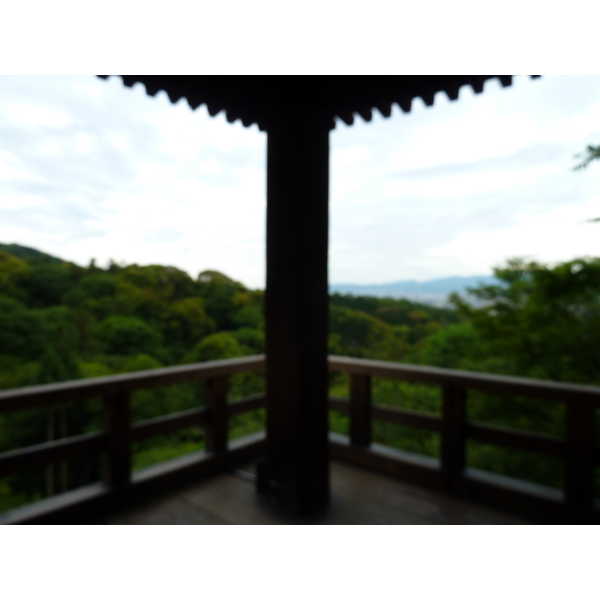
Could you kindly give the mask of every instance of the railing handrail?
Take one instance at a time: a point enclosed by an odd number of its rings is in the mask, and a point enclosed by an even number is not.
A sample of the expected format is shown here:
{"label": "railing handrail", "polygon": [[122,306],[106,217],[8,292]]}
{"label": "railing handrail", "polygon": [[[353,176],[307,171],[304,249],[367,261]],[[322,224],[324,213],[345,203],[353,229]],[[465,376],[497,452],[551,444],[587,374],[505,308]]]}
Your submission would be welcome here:
{"label": "railing handrail", "polygon": [[585,399],[600,402],[600,386],[555,382],[531,378],[485,373],[454,369],[399,363],[377,360],[329,355],[329,370],[365,376],[377,376],[407,381],[440,385],[454,385],[461,388],[496,393],[503,393],[538,398],[558,400],[566,402],[579,399]]}
{"label": "railing handrail", "polygon": [[[588,518],[594,502],[594,467],[600,460],[600,450],[594,446],[594,412],[600,401],[600,387],[552,382],[526,378],[339,356],[328,356],[329,370],[350,373],[350,399],[329,397],[329,409],[346,411],[349,416],[349,439],[346,445],[331,441],[332,455],[438,486],[519,508],[520,504],[534,513],[541,508],[554,515],[563,508]],[[256,355],[9,390],[0,392],[0,412],[100,396],[103,402],[104,428],[102,432],[77,436],[3,453],[0,457],[0,472],[5,474],[83,454],[103,452],[105,457],[104,478],[106,486],[89,501],[114,501],[124,493],[143,493],[146,484],[162,490],[165,481],[182,481],[191,473],[212,472],[239,459],[249,460],[264,451],[264,439],[250,440],[232,452],[228,446],[228,419],[235,415],[265,407],[265,394],[256,394],[232,403],[228,402],[227,377],[236,373],[266,369],[265,355]],[[514,487],[477,480],[466,467],[466,443],[470,439],[563,458],[565,467],[564,500],[542,500]],[[549,436],[467,421],[466,407],[468,390],[476,390],[558,400],[566,403],[564,437]],[[131,466],[132,442],[196,425],[205,426],[206,452],[146,475],[143,484],[133,476]],[[371,443],[371,426],[373,419],[439,432],[441,445],[439,467],[416,465],[414,461],[382,454]],[[143,388],[201,380],[206,380],[206,406],[135,423],[131,422],[131,392]],[[384,377],[441,386],[442,413],[437,415],[378,405],[372,402],[372,377]],[[57,500],[60,510],[68,512],[70,499]],[[33,517],[15,517],[16,522],[36,522]],[[44,511],[56,509],[41,507],[42,523]]]}
{"label": "railing handrail", "polygon": [[[265,359],[262,354],[95,378],[28,387],[0,392],[0,412],[83,399],[97,396],[102,399],[103,429],[99,432],[72,436],[6,452],[0,453],[0,475],[7,475],[31,468],[99,453],[103,454],[102,485],[89,486],[35,503],[28,507],[4,514],[0,520],[7,522],[50,522],[87,507],[110,506],[137,496],[142,497],[148,490],[164,491],[165,486],[186,481],[190,476],[217,471],[221,468],[257,458],[264,450],[264,436],[249,436],[230,445],[228,438],[228,421],[231,416],[263,408],[265,400],[263,393],[228,402],[228,377],[237,373],[265,369]],[[205,379],[206,391],[204,406],[137,422],[132,422],[131,405],[131,392],[139,389]],[[177,459],[134,473],[132,466],[133,442],[183,429],[204,426],[205,450],[192,453],[183,460]]]}
{"label": "railing handrail", "polygon": [[[265,366],[265,355],[253,355],[244,357],[227,359],[111,375],[0,391],[0,412],[20,409],[42,404],[67,401],[99,395],[110,394],[233,374],[250,370],[263,370]],[[393,362],[378,360],[329,355],[329,370],[353,374],[386,377],[407,381],[443,385],[453,384],[468,389],[566,401],[582,398],[600,401],[600,386],[546,381],[537,379]]]}
{"label": "railing handrail", "polygon": [[[335,356],[330,356],[329,369],[350,373],[350,398],[349,403],[351,452],[359,451],[358,459],[367,460],[371,441],[368,423],[375,418],[436,430],[441,433],[440,460],[440,472],[427,474],[434,481],[442,481],[449,490],[457,491],[473,483],[466,474],[467,439],[475,439],[485,443],[500,444],[564,458],[564,502],[569,510],[582,515],[589,514],[594,504],[594,471],[599,453],[595,445],[594,426],[596,409],[600,403],[600,387],[546,381],[534,379],[379,361]],[[467,421],[467,395],[472,389],[497,394],[507,394],[562,401],[566,404],[564,438],[543,436],[535,433],[506,429]],[[374,376],[431,384],[441,387],[441,415],[436,419],[404,410],[393,410],[373,404],[371,397],[372,380]],[[495,494],[499,489],[481,484],[476,493]],[[517,502],[526,505],[532,499],[522,495]]]}
{"label": "railing handrail", "polygon": [[244,357],[219,360],[112,375],[12,389],[0,392],[0,412],[23,409],[45,404],[83,399],[99,395],[108,395],[159,386],[225,376],[246,371],[264,369],[265,355],[254,355]]}

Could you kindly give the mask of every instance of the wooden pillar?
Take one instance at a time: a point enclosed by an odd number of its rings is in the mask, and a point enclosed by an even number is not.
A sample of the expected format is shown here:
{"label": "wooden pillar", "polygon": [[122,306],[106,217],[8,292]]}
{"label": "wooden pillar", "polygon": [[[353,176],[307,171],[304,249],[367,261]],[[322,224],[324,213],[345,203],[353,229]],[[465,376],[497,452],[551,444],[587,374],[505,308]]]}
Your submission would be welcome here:
{"label": "wooden pillar", "polygon": [[328,216],[329,130],[334,122],[316,111],[299,106],[290,107],[273,114],[268,127],[267,178],[267,276],[266,299],[267,459],[259,475],[258,488],[298,513],[308,512],[326,504],[329,498],[327,337],[328,333]]}

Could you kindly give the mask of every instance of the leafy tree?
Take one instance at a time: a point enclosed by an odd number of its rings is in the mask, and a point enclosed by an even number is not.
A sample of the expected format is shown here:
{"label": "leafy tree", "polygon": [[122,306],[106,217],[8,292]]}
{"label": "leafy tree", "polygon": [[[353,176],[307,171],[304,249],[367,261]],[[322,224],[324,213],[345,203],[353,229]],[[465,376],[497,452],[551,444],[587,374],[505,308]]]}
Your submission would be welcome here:
{"label": "leafy tree", "polygon": [[143,320],[151,320],[155,321],[160,318],[161,310],[160,304],[155,294],[150,290],[144,289],[121,277],[117,277],[117,287],[114,295],[104,297],[95,301],[88,299],[87,303],[95,312],[98,318],[105,318],[113,315],[134,316]]}
{"label": "leafy tree", "polygon": [[134,264],[124,267],[120,271],[120,275],[122,279],[131,283],[142,289],[151,290],[156,297],[160,299],[167,300],[180,299],[194,294],[195,287],[193,281],[189,275],[183,271],[174,267],[158,265],[139,266]]}
{"label": "leafy tree", "polygon": [[484,303],[475,308],[456,295],[452,298],[460,313],[469,320],[491,355],[504,358],[506,371],[516,374],[561,381],[600,383],[600,283],[600,259],[578,259],[559,264],[552,268],[537,263],[514,259],[504,268],[495,269],[495,275],[504,285],[482,286],[468,291]]}
{"label": "leafy tree", "polygon": [[114,316],[106,319],[97,326],[95,332],[104,349],[108,354],[125,355],[131,355],[145,353],[152,355],[160,350],[162,339],[160,332],[140,319],[132,317]]}
{"label": "leafy tree", "polygon": [[264,323],[264,319],[261,306],[246,304],[234,313],[232,320],[235,325],[239,327],[258,328]]}
{"label": "leafy tree", "polygon": [[477,354],[477,358],[481,358],[481,349],[482,341],[478,336],[469,320],[464,322],[450,325],[445,328],[438,329],[429,336],[418,355],[418,362],[423,364],[447,368],[464,369],[470,369],[474,366],[473,356]]}
{"label": "leafy tree", "polygon": [[79,335],[75,312],[71,309],[65,306],[54,306],[41,310],[37,311],[41,319],[42,330],[47,344],[63,349],[67,352],[74,354],[80,350]]}
{"label": "leafy tree", "polygon": [[381,358],[387,354],[386,350],[393,341],[395,336],[399,331],[386,323],[361,311],[335,306],[330,306],[330,333],[334,336],[332,343],[338,348],[339,353],[350,356],[376,358]]}
{"label": "leafy tree", "polygon": [[204,271],[198,275],[197,282],[197,288],[200,295],[204,300],[206,309],[208,313],[216,322],[218,330],[234,329],[239,325],[233,321],[233,314],[239,307],[239,300],[238,293],[246,291],[244,286],[221,273],[217,271]]}
{"label": "leafy tree", "polygon": [[84,297],[92,298],[107,297],[113,296],[116,292],[118,278],[113,274],[102,272],[97,272],[96,268],[92,266],[92,273],[83,277],[79,282],[77,287],[80,289]]}
{"label": "leafy tree", "polygon": [[74,355],[65,348],[58,349],[48,346],[40,359],[38,369],[33,382],[38,385],[42,384],[73,380],[81,378],[82,374]]}
{"label": "leafy tree", "polygon": [[22,287],[27,294],[29,306],[43,308],[52,306],[62,304],[65,296],[78,278],[84,270],[76,265],[66,263],[62,264],[52,263],[32,263],[22,284]]}
{"label": "leafy tree", "polygon": [[215,331],[216,327],[215,321],[206,314],[203,299],[196,297],[189,297],[172,303],[163,311],[161,319],[161,328],[167,343],[177,348],[180,354],[190,349],[205,336]]}
{"label": "leafy tree", "polygon": [[596,146],[588,145],[584,153],[576,156],[576,158],[583,158],[583,162],[582,162],[573,169],[575,170],[581,170],[587,167],[592,161],[600,159],[600,146]]}
{"label": "leafy tree", "polygon": [[391,325],[397,325],[412,326],[415,321],[415,317],[418,313],[418,318],[422,323],[437,322],[444,324],[457,322],[458,318],[456,312],[451,309],[424,305],[404,299],[383,298],[366,296],[355,296],[351,294],[343,294],[335,293],[330,296],[330,305],[349,308],[363,312],[382,320]]}
{"label": "leafy tree", "polygon": [[243,347],[231,333],[222,331],[207,336],[194,347],[184,358],[184,362],[189,363],[239,357],[244,355]]}
{"label": "leafy tree", "polygon": [[0,251],[0,293],[21,299],[23,299],[24,294],[20,286],[30,269],[26,261],[6,252]]}
{"label": "leafy tree", "polygon": [[15,355],[30,359],[39,358],[45,347],[46,337],[43,330],[43,319],[39,312],[28,310],[23,304],[12,298],[0,296],[0,353]]}
{"label": "leafy tree", "polygon": [[245,354],[261,354],[265,352],[265,338],[263,330],[250,327],[242,327],[242,328],[229,332],[231,336],[237,340]]}

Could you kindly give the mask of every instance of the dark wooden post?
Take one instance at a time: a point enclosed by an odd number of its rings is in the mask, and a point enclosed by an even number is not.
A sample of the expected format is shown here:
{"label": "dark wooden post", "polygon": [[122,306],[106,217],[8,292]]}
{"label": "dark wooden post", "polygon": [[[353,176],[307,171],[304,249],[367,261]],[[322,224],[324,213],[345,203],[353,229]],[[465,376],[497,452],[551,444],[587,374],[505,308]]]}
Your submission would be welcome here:
{"label": "dark wooden post", "polygon": [[206,427],[206,450],[210,452],[223,452],[227,450],[228,429],[227,406],[228,378],[226,376],[207,379],[206,383],[207,399],[208,419]]}
{"label": "dark wooden post", "polygon": [[122,392],[104,397],[104,411],[105,429],[107,436],[107,448],[105,478],[106,484],[112,487],[122,487],[128,485],[131,480],[131,442],[130,435],[131,427],[130,404],[130,396],[128,392]]}
{"label": "dark wooden post", "polygon": [[591,510],[594,496],[593,484],[594,474],[594,426],[595,406],[592,401],[582,400],[567,402],[566,411],[566,433],[565,480],[565,501],[578,513],[584,513]]}
{"label": "dark wooden post", "polygon": [[[67,409],[66,405],[61,406],[59,411],[60,435],[61,438],[67,438]],[[60,481],[61,492],[66,492],[68,488],[68,462],[63,460],[60,464],[60,475],[61,483]]]}
{"label": "dark wooden post", "polygon": [[446,478],[446,485],[451,489],[454,476],[464,470],[466,449],[465,438],[465,424],[466,390],[447,383],[442,389],[442,428],[441,451],[441,466]]}
{"label": "dark wooden post", "polygon": [[327,354],[328,319],[328,282],[327,278],[328,230],[329,131],[334,122],[316,110],[299,105],[272,113],[268,127],[267,180],[267,265],[266,316],[267,442],[266,462],[259,475],[258,488],[299,513],[307,512],[324,505],[329,498],[328,433],[328,377]]}
{"label": "dark wooden post", "polygon": [[[52,496],[54,492],[54,467],[53,463],[49,463],[45,469],[45,491],[47,497]],[[49,442],[54,440],[54,407],[51,406],[47,408],[46,417],[46,441]]]}
{"label": "dark wooden post", "polygon": [[368,447],[371,442],[371,377],[362,375],[350,374],[350,443],[355,446],[359,446]]}

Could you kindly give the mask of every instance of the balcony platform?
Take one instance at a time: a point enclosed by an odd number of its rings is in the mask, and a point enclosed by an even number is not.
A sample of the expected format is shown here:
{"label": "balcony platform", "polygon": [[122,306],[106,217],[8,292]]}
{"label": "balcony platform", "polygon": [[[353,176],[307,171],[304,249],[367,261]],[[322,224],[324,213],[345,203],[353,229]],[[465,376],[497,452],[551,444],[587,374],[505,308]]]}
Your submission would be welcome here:
{"label": "balcony platform", "polygon": [[319,524],[326,525],[343,524],[396,525],[457,524],[531,524],[526,520],[385,475],[334,460],[331,463],[331,501],[327,510],[311,516],[300,517],[286,513],[255,493],[254,464],[246,464],[241,468],[222,473],[127,509],[113,511],[84,524],[145,525],[166,524],[170,525],[273,524]]}
{"label": "balcony platform", "polygon": [[[349,436],[329,432],[332,467],[332,500],[326,512],[302,519],[286,514],[256,495],[250,464],[267,453],[265,431],[229,440],[228,422],[235,416],[266,407],[265,395],[260,393],[233,401],[227,395],[226,379],[239,372],[264,370],[265,357],[260,355],[30,387],[0,392],[0,413],[102,397],[104,429],[0,453],[0,475],[5,476],[88,455],[103,456],[102,480],[1,514],[0,524],[82,523],[92,515],[104,515],[104,523],[388,523],[537,523],[600,524],[600,499],[595,497],[594,476],[600,462],[600,448],[595,443],[593,423],[600,401],[600,386],[585,386],[364,359],[329,356],[329,369],[350,375],[350,398],[329,396],[329,408],[349,415]],[[565,435],[554,436],[466,420],[468,395],[471,390],[565,403]],[[563,462],[564,481],[561,490],[475,469],[468,464],[466,451],[469,440],[554,457]],[[131,423],[130,395],[137,390],[205,379],[209,405]],[[206,449],[131,473],[131,444],[192,427],[205,428]],[[371,377],[381,377],[441,387],[442,409],[439,415],[371,402]],[[370,437],[373,420],[434,432],[440,437],[439,457],[423,456],[377,444]],[[167,490],[179,490],[168,497]]]}

